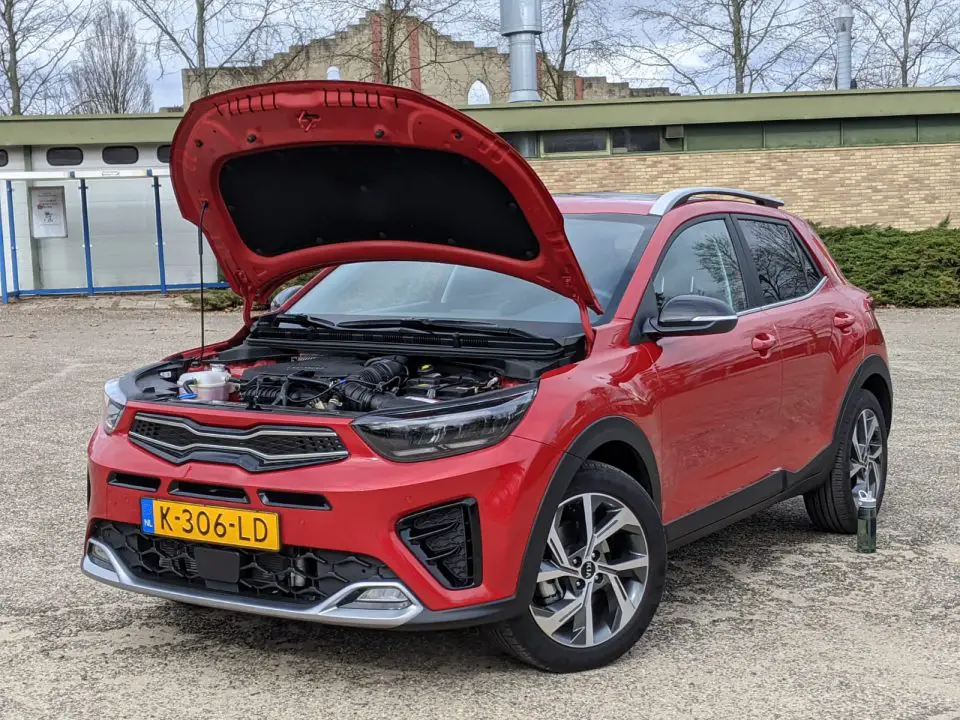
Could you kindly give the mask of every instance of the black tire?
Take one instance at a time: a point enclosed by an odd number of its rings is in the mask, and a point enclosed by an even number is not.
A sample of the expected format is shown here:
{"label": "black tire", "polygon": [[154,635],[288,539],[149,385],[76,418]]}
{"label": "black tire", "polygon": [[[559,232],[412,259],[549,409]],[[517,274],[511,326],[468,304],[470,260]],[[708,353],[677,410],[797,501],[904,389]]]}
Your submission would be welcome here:
{"label": "black tire", "polygon": [[648,567],[645,586],[635,613],[625,626],[604,642],[588,648],[576,648],[556,642],[541,629],[527,609],[519,616],[493,626],[489,629],[498,644],[509,654],[523,662],[549,672],[564,673],[585,671],[606,665],[620,658],[639,640],[649,624],[660,602],[666,571],[667,551],[664,531],[657,508],[648,493],[629,475],[611,466],[593,461],[586,461],[574,477],[564,499],[585,493],[601,493],[613,497],[634,513],[642,528],[647,544]]}
{"label": "black tire", "polygon": [[809,518],[818,529],[834,533],[851,534],[857,532],[857,509],[852,492],[850,456],[854,424],[865,409],[873,411],[879,424],[882,446],[881,469],[877,492],[877,509],[879,513],[885,489],[887,469],[887,425],[880,403],[870,391],[861,388],[849,405],[840,421],[838,446],[832,467],[823,484],[804,494],[804,501]]}

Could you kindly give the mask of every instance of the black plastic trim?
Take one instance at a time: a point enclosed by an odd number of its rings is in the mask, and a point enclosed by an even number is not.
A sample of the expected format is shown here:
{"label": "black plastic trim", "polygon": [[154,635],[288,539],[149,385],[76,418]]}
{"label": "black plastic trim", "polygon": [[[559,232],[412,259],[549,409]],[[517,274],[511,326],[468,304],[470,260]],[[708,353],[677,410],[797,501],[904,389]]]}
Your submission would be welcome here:
{"label": "black plastic trim", "polygon": [[262,503],[267,506],[326,511],[333,509],[324,495],[312,493],[261,489],[257,492]]}
{"label": "black plastic trim", "polygon": [[171,496],[186,497],[234,503],[249,504],[249,499],[246,493],[242,488],[188,480],[175,480],[170,483],[168,491]]}
{"label": "black plastic trim", "polygon": [[[478,503],[475,498],[470,497],[427,508],[405,516],[397,522],[396,531],[405,546],[440,584],[447,589],[460,590],[472,588],[481,584],[483,577],[482,544]],[[465,543],[470,577],[467,585],[455,585],[439,568],[435,559],[428,556],[419,544],[411,538],[411,530],[417,518],[448,509],[454,507],[462,508],[463,513]]]}
{"label": "black plastic trim", "polygon": [[[107,481],[109,485],[129,489],[145,492],[158,492],[161,482],[159,478],[138,475],[127,473],[111,473]],[[88,476],[88,485],[89,483],[89,474]]]}
{"label": "black plastic trim", "polygon": [[393,629],[413,631],[445,630],[470,627],[497,622],[515,617],[525,611],[528,603],[515,596],[482,604],[440,611],[425,609],[418,615],[406,623]]}

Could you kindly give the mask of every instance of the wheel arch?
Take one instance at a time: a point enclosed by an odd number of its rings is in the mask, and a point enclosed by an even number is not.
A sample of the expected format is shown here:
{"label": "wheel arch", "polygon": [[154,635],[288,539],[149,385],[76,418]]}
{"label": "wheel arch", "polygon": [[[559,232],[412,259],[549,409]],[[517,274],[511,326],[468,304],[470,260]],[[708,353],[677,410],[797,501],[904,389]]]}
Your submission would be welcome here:
{"label": "wheel arch", "polygon": [[849,383],[835,423],[834,438],[835,443],[839,441],[840,426],[848,407],[860,390],[866,389],[876,396],[883,412],[888,434],[892,423],[893,401],[892,382],[887,364],[880,355],[870,355],[861,362]]}
{"label": "wheel arch", "polygon": [[643,431],[633,422],[623,416],[609,416],[596,421],[583,430],[565,451],[550,480],[541,502],[525,548],[516,597],[520,598],[532,596],[541,557],[542,549],[546,544],[549,528],[554,512],[570,485],[575,475],[587,459],[607,463],[630,475],[651,495],[658,512],[662,517],[661,492],[658,469],[652,446]]}

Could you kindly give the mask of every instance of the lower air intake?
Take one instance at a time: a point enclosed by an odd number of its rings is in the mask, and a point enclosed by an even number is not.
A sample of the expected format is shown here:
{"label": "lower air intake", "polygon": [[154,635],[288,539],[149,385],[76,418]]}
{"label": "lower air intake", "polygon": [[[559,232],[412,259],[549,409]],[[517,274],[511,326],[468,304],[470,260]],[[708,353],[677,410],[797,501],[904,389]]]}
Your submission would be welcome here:
{"label": "lower air intake", "polygon": [[401,519],[397,526],[398,534],[409,549],[444,588],[461,589],[477,586],[481,581],[482,574],[479,515],[476,500],[471,498],[451,504],[428,509]]}

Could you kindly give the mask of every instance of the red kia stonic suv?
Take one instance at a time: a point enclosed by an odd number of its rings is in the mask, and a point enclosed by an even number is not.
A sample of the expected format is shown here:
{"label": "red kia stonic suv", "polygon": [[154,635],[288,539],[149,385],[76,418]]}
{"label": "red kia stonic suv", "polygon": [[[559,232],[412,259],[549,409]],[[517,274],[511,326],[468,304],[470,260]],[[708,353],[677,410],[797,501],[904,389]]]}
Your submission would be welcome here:
{"label": "red kia stonic suv", "polygon": [[[485,624],[515,657],[549,671],[583,671],[615,660],[639,640],[660,602],[668,551],[791,496],[802,495],[815,527],[850,534],[863,493],[883,500],[892,399],[884,341],[868,295],[847,282],[811,227],[771,198],[724,188],[682,188],[657,196],[615,194],[551,195],[529,165],[503,139],[450,107],[406,89],[357,83],[308,81],[245,88],[203,98],[191,106],[176,133],[171,154],[172,184],[183,215],[202,229],[230,286],[244,298],[244,326],[232,339],[175,355],[106,383],[103,419],[89,443],[88,526],[82,566],[86,575],[113,586],[185,603],[330,624],[411,629]],[[309,284],[280,291],[269,311],[255,314],[283,284],[306,272],[317,272]]]}

